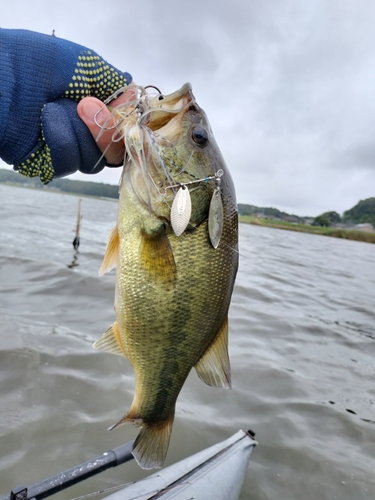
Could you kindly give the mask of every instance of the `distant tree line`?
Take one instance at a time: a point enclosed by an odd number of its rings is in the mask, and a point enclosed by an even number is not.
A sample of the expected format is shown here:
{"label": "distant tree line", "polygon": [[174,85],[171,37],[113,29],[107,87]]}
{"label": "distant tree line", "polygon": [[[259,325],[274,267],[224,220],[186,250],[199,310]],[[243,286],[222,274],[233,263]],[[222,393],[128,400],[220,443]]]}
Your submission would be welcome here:
{"label": "distant tree line", "polygon": [[342,217],[336,212],[332,211],[323,213],[314,219],[314,224],[322,226],[330,226],[341,222],[345,224],[360,224],[369,223],[375,226],[375,198],[374,197],[363,200],[360,200],[354,207],[344,212]]}
{"label": "distant tree line", "polygon": [[38,177],[29,178],[10,170],[0,169],[0,182],[9,182],[15,184],[21,184],[39,188],[59,190],[59,191],[85,195],[112,198],[118,199],[119,195],[118,190],[119,190],[118,186],[108,184],[86,181],[82,181],[66,179],[56,179],[46,185],[43,185]]}
{"label": "distant tree line", "polygon": [[[56,179],[47,185],[43,185],[38,177],[31,178],[25,177],[13,171],[4,169],[0,169],[0,182],[9,182],[15,184],[22,184],[35,187],[47,189],[51,189],[83,195],[113,198],[117,199],[119,197],[118,186],[114,185],[85,181],[79,181],[67,179]],[[352,224],[369,223],[375,226],[375,196],[358,202],[354,207],[344,212],[342,218],[336,211],[328,211],[312,219],[314,225],[325,226],[330,226],[342,222],[348,224]],[[272,218],[297,222],[302,222],[308,217],[301,217],[281,211],[275,208],[269,207],[259,207],[247,204],[238,204],[239,215],[262,215],[267,218]]]}
{"label": "distant tree line", "polygon": [[[328,227],[339,223],[350,224],[354,224],[369,223],[375,226],[375,198],[370,198],[360,201],[359,203],[349,210],[345,211],[342,217],[336,211],[327,211],[314,218],[310,217],[313,221],[312,224],[318,226],[324,226]],[[258,207],[253,205],[243,204],[238,204],[239,215],[258,216],[296,222],[303,222],[309,217],[301,217],[283,212],[277,209],[269,207]]]}
{"label": "distant tree line", "polygon": [[119,198],[119,187],[115,185],[106,184],[87,181],[83,181],[64,179],[54,179],[51,183],[46,185],[64,192],[67,192],[85,195],[102,197],[113,198]]}
{"label": "distant tree line", "polygon": [[238,204],[239,215],[263,215],[264,217],[285,220],[292,218],[298,221],[303,221],[305,218],[284,212],[272,207],[260,207],[252,205],[244,204]]}

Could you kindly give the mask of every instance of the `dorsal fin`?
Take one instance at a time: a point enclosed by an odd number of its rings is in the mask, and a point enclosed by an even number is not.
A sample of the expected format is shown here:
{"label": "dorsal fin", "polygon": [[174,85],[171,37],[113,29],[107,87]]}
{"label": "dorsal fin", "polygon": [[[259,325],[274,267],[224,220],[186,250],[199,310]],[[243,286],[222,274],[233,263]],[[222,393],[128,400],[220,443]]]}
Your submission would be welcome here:
{"label": "dorsal fin", "polygon": [[231,383],[230,364],[228,352],[228,318],[226,317],[220,330],[214,340],[195,366],[196,371],[199,377],[208,385],[218,387],[231,388]]}
{"label": "dorsal fin", "polygon": [[120,333],[117,321],[93,344],[93,348],[109,353],[117,355],[121,355],[127,357],[127,355],[123,345],[121,341]]}
{"label": "dorsal fin", "polygon": [[101,276],[115,267],[116,267],[118,261],[119,243],[119,237],[117,227],[116,225],[111,231],[109,237],[103,261],[99,270],[99,276]]}

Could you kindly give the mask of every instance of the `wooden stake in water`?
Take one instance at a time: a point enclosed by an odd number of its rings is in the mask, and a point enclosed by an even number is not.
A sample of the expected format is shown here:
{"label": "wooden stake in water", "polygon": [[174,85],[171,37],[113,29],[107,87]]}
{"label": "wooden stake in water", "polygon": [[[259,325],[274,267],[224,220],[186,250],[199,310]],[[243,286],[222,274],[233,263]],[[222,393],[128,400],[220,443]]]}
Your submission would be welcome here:
{"label": "wooden stake in water", "polygon": [[82,199],[79,199],[78,210],[77,220],[76,229],[76,233],[75,237],[73,241],[73,246],[75,250],[78,250],[80,243],[80,228],[82,215],[81,214],[81,207]]}

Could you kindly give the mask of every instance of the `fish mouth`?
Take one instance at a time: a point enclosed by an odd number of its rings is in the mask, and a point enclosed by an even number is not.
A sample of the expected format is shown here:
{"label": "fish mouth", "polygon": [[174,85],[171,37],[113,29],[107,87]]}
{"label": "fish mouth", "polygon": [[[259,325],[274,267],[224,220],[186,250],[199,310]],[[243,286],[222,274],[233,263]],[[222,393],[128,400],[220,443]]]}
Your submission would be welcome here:
{"label": "fish mouth", "polygon": [[192,92],[192,87],[190,83],[185,83],[180,89],[170,94],[166,95],[160,93],[159,95],[149,99],[150,105],[153,108],[161,107],[163,108],[167,108],[171,111],[178,109],[180,102],[182,98],[188,98],[190,97],[194,99]]}
{"label": "fish mouth", "polygon": [[[180,139],[186,132],[186,127],[183,123],[184,115],[192,109],[199,109],[192,91],[191,83],[185,83],[179,90],[167,95],[163,94],[153,86],[141,87],[137,89],[138,95],[132,103],[126,103],[114,109],[114,116],[118,123],[116,140],[124,139],[125,153],[124,172],[127,171],[132,188],[141,203],[154,213],[161,204],[165,204],[169,206],[175,194],[176,177],[184,171],[192,156],[194,150],[186,160],[186,164],[177,167],[178,150],[177,145]],[[151,93],[149,89],[156,89],[158,93]],[[170,186],[171,190],[165,191]]]}
{"label": "fish mouth", "polygon": [[167,139],[172,140],[176,133],[184,113],[189,107],[195,103],[195,98],[192,92],[192,87],[190,83],[186,83],[178,90],[168,95],[160,94],[148,99],[148,109],[144,111],[140,120],[140,124],[148,127],[153,132],[158,132],[158,135],[162,136]]}
{"label": "fish mouth", "polygon": [[[117,132],[113,139],[117,141],[124,139],[126,150],[128,144],[134,144],[133,135],[137,136],[138,140],[141,134],[141,129],[153,133],[157,132],[157,136],[161,136],[168,140],[176,137],[184,113],[192,106],[197,106],[195,98],[192,92],[192,87],[190,83],[185,83],[181,88],[170,94],[163,94],[155,87],[151,85],[143,87],[139,85],[136,89],[136,95],[135,99],[119,106],[114,109],[112,113],[112,117],[116,123]],[[149,92],[149,89],[156,89],[159,94],[155,95]],[[172,127],[170,122],[174,122]]]}
{"label": "fish mouth", "polygon": [[[128,158],[136,159],[137,163],[144,163],[145,158],[149,156],[149,150],[154,148],[154,146],[166,142],[173,147],[183,133],[181,122],[186,112],[193,107],[197,107],[190,83],[185,83],[180,89],[168,95],[162,94],[156,87],[150,86],[143,87],[139,86],[137,90],[138,95],[134,101],[115,108],[114,114],[118,123],[117,129],[118,133],[116,140],[124,139],[126,154]],[[155,89],[159,92],[156,96],[149,93],[150,88]]]}

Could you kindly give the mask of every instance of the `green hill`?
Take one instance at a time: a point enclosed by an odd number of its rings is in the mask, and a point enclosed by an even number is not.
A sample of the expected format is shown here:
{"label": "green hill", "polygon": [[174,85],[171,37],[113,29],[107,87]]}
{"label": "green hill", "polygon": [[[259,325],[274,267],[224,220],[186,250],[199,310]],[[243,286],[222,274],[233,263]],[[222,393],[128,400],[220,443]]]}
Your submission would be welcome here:
{"label": "green hill", "polygon": [[323,226],[328,227],[341,222],[342,220],[340,216],[337,212],[333,211],[329,211],[320,215],[314,219],[313,225],[319,226]]}
{"label": "green hill", "polygon": [[239,203],[238,206],[239,215],[244,216],[262,216],[266,218],[270,218],[284,220],[288,220],[292,222],[301,222],[307,217],[300,217],[296,215],[286,213],[279,210],[275,208],[269,207],[259,207],[252,205]]}
{"label": "green hill", "polygon": [[370,223],[375,226],[375,197],[374,197],[359,201],[357,205],[350,209],[344,212],[343,217],[343,221],[346,223],[360,224],[361,223]]}

